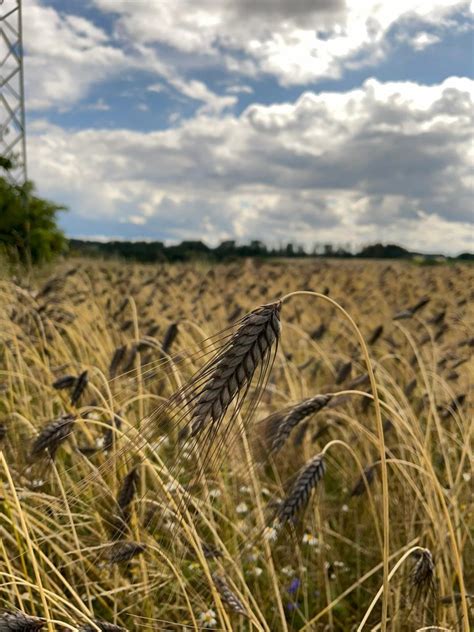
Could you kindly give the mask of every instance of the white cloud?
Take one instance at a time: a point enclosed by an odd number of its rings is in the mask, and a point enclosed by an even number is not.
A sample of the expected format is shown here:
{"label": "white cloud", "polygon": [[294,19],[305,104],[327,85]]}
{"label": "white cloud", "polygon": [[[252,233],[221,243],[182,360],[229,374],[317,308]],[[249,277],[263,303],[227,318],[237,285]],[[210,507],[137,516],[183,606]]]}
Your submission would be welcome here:
{"label": "white cloud", "polygon": [[96,102],[89,104],[87,107],[88,110],[104,111],[108,111],[111,109],[109,104],[105,102],[104,98],[99,98]]}
{"label": "white cloud", "polygon": [[223,110],[236,104],[237,100],[236,96],[220,96],[209,90],[203,82],[196,80],[185,80],[175,77],[169,77],[168,82],[182,94],[187,97],[205,103],[202,112],[220,113]]}
{"label": "white cloud", "polygon": [[226,88],[226,92],[230,94],[251,94],[255,91],[250,86],[246,85],[233,85]]}
{"label": "white cloud", "polygon": [[[166,78],[167,84],[176,90],[185,97],[192,100],[201,102],[204,104],[199,111],[201,113],[219,113],[226,109],[234,106],[238,101],[237,97],[228,94],[222,96],[217,94],[211,90],[202,82],[198,80],[186,80],[177,76],[173,76],[173,73],[166,73]],[[169,89],[162,83],[154,83],[147,86],[147,91],[156,93],[169,92]]]}
{"label": "white cloud", "polygon": [[423,32],[416,33],[409,41],[411,45],[414,49],[418,51],[423,50],[428,47],[441,41],[441,37],[432,33],[429,33],[425,31],[421,31]]}
{"label": "white cloud", "polygon": [[[45,110],[56,107],[64,110],[85,98],[93,86],[117,76],[126,71],[148,71],[160,77],[185,97],[203,102],[205,111],[218,112],[234,105],[237,99],[228,95],[218,96],[201,81],[183,79],[176,69],[162,61],[154,50],[138,42],[130,42],[126,51],[102,29],[83,17],[58,12],[54,8],[44,6],[37,0],[26,0],[24,11],[24,38],[26,53],[25,65],[27,106],[29,110]],[[159,84],[155,84],[148,89],[158,91]]]}
{"label": "white cloud", "polygon": [[110,45],[104,31],[85,19],[77,16],[61,15],[52,8],[42,6],[35,0],[27,0],[24,9],[24,40],[26,52],[25,66],[26,70],[26,94],[29,109],[44,109],[54,106],[66,107],[83,97],[94,83],[101,81],[128,65],[123,51]]}
{"label": "white cloud", "polygon": [[152,92],[160,93],[165,91],[166,89],[166,87],[161,83],[155,83],[148,86],[147,87],[147,91]]}
{"label": "white cloud", "polygon": [[[284,85],[308,84],[322,78],[335,78],[340,76],[344,68],[370,65],[385,56],[389,47],[387,39],[391,28],[405,21],[452,31],[458,27],[450,18],[458,11],[468,12],[469,0],[400,0],[394,2],[375,0],[217,0],[134,0],[93,0],[96,6],[117,16],[116,33],[123,40],[148,44],[161,43],[173,48],[183,54],[204,57],[226,65],[229,70],[252,75],[263,72],[274,75]],[[412,43],[419,49],[435,41],[427,31]]]}
{"label": "white cloud", "polygon": [[[48,0],[24,0],[24,30],[27,104],[29,110],[68,109],[88,96],[94,86],[127,73],[146,72],[160,80],[151,82],[149,89],[155,91],[172,88],[185,98],[199,103],[203,113],[218,113],[233,107],[238,101],[238,94],[251,91],[249,86],[234,84],[221,96],[201,81],[188,76],[195,66],[210,64],[224,66],[231,74],[256,76],[263,73],[273,74],[283,85],[303,84],[327,77],[339,77],[345,68],[355,68],[375,63],[387,53],[387,34],[395,24],[407,21],[421,27],[404,39],[415,49],[420,50],[436,42],[440,36],[420,26],[457,29],[451,18],[455,11],[467,10],[467,0],[400,0],[396,3],[373,0],[242,0],[179,0],[92,0],[97,7],[113,14],[114,33],[110,34],[86,18],[59,11],[43,4]],[[156,44],[167,44],[176,54],[162,55]]]}
{"label": "white cloud", "polygon": [[291,240],[308,244],[326,239],[366,241],[379,238],[415,245],[425,239],[426,248],[460,249],[469,247],[472,204],[472,150],[474,81],[453,77],[439,85],[423,86],[413,83],[367,81],[361,88],[342,93],[305,93],[295,102],[269,106],[253,105],[239,116],[201,114],[169,130],[145,133],[126,130],[87,130],[72,132],[39,121],[30,131],[29,149],[33,179],[39,183],[42,193],[69,205],[93,231],[103,233],[105,224],[113,234],[116,222],[125,221],[124,226],[139,226],[148,237],[201,238],[213,241],[232,236],[242,239],[263,238],[268,241]]}

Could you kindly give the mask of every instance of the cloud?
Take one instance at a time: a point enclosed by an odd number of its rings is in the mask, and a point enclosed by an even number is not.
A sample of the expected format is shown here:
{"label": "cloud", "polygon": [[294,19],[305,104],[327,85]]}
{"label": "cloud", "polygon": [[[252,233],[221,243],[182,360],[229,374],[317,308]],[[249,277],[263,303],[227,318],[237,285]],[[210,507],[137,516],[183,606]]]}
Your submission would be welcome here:
{"label": "cloud", "polygon": [[105,102],[104,98],[99,98],[96,102],[89,104],[88,104],[86,109],[90,110],[101,111],[109,111],[111,108],[109,104]]}
{"label": "cloud", "polygon": [[422,31],[415,34],[409,41],[411,45],[414,49],[418,51],[423,50],[428,47],[441,41],[441,37],[432,33],[429,33],[425,31]]}
{"label": "cloud", "polygon": [[474,80],[452,77],[438,85],[426,86],[405,82],[366,81],[360,88],[341,93],[304,93],[296,101],[268,106],[253,104],[238,117],[230,114],[200,114],[166,131],[96,130],[70,131],[39,121],[30,131],[29,151],[33,178],[41,185],[41,192],[72,207],[72,216],[80,216],[91,233],[103,234],[105,224],[114,235],[120,221],[123,235],[173,239],[202,238],[212,242],[223,238],[289,240],[311,244],[325,239],[362,241],[381,239],[410,244],[424,240],[427,248],[460,249],[469,247],[472,212],[472,151]]}
{"label": "cloud", "polygon": [[246,85],[233,85],[226,88],[226,92],[230,94],[251,94],[255,91],[250,86]]}
{"label": "cloud", "polygon": [[[171,85],[183,95],[191,99],[203,102],[205,105],[200,111],[204,113],[218,113],[227,108],[234,106],[237,102],[236,96],[219,96],[208,88],[203,82],[196,80],[184,80],[180,78],[169,76],[167,82]],[[153,91],[156,86],[150,86],[148,89]]]}
{"label": "cloud", "polygon": [[[234,105],[237,99],[228,95],[218,96],[202,82],[181,77],[175,68],[163,62],[154,50],[140,43],[129,42],[127,46],[115,40],[102,29],[83,17],[59,12],[53,8],[44,6],[37,0],[27,0],[24,9],[24,38],[26,53],[25,65],[27,106],[29,110],[68,109],[88,96],[93,86],[119,76],[128,70],[152,73],[170,85],[184,97],[204,103],[204,111],[217,112]],[[157,83],[150,87],[157,92]]]}
{"label": "cloud", "polygon": [[[84,17],[67,13],[45,5],[48,0],[24,0],[24,31],[27,104],[29,111],[66,110],[86,99],[97,85],[128,74],[146,73],[152,78],[149,90],[167,89],[170,94],[176,93],[193,103],[203,113],[218,113],[236,106],[240,94],[252,89],[236,82],[222,95],[215,92],[201,80],[188,76],[197,67],[220,66],[233,75],[258,77],[266,73],[274,76],[283,85],[307,84],[323,78],[337,78],[347,69],[373,64],[385,56],[388,49],[387,37],[392,27],[405,21],[417,27],[395,41],[404,41],[416,50],[421,50],[439,41],[443,28],[452,31],[462,28],[451,17],[461,10],[467,10],[466,0],[400,0],[396,3],[381,3],[375,0],[245,0],[204,0],[198,3],[191,0],[133,0],[90,0],[100,9],[112,14],[112,31],[108,32]],[[435,34],[427,27],[439,29]],[[169,49],[163,54],[163,44]]]}
{"label": "cloud", "polygon": [[[98,8],[115,16],[115,34],[124,41],[137,42],[148,45],[162,44],[188,56],[199,57],[206,63],[223,64],[233,72],[252,75],[265,73],[273,75],[285,86],[306,84],[325,78],[339,78],[346,68],[369,66],[386,56],[390,48],[389,34],[396,25],[408,22],[431,28],[455,31],[459,25],[451,18],[460,12],[468,13],[468,0],[399,0],[395,2],[381,2],[377,0],[238,0],[202,0],[197,3],[193,0],[136,0],[132,3],[127,0],[92,0]],[[424,29],[411,41],[415,50],[421,50],[439,37]]]}
{"label": "cloud", "polygon": [[199,110],[199,113],[219,113],[226,109],[235,106],[238,100],[236,97],[229,94],[221,96],[217,94],[208,88],[203,82],[194,79],[188,80],[175,76],[171,73],[166,73],[167,88],[163,83],[154,83],[147,86],[146,91],[158,93],[166,92],[170,92],[169,87],[174,88],[178,93],[191,100],[200,102],[204,104]]}
{"label": "cloud", "polygon": [[26,53],[25,63],[26,73],[26,93],[29,109],[44,109],[56,106],[67,107],[84,96],[93,84],[103,80],[127,66],[126,56],[122,50],[111,45],[105,32],[89,21],[79,16],[61,15],[53,8],[41,6],[36,0],[27,0],[24,9],[24,38]]}

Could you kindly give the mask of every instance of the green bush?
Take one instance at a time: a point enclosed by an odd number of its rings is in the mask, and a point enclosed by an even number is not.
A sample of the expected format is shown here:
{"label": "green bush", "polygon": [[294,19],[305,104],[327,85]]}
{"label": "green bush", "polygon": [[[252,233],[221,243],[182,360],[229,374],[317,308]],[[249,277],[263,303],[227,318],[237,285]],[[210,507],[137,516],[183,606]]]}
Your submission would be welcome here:
{"label": "green bush", "polygon": [[43,199],[34,194],[34,185],[29,181],[20,186],[12,184],[5,178],[0,177],[0,245],[10,259],[24,263],[44,263],[50,261],[57,255],[65,251],[67,246],[67,241],[63,233],[57,226],[57,213],[66,208]]}

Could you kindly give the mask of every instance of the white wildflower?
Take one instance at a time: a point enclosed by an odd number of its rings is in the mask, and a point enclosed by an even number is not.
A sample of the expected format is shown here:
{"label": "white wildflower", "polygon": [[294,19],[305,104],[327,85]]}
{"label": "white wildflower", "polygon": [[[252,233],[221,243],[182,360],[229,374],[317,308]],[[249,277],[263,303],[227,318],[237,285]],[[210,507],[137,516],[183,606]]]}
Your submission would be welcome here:
{"label": "white wildflower", "polygon": [[255,562],[259,559],[260,555],[260,551],[256,548],[258,547],[252,547],[247,555],[247,559],[252,562]]}
{"label": "white wildflower", "polygon": [[199,618],[200,622],[204,628],[212,628],[217,624],[216,613],[211,609],[200,613]]}
{"label": "white wildflower", "polygon": [[102,436],[96,438],[95,443],[95,448],[99,450],[104,448],[105,440],[105,436],[102,435]]}
{"label": "white wildflower", "polygon": [[175,480],[173,480],[166,483],[165,488],[168,492],[173,492],[177,490],[179,486],[179,483]]}
{"label": "white wildflower", "polygon": [[319,541],[315,536],[310,533],[305,533],[303,536],[302,542],[309,545],[310,546],[315,547],[319,545]]}
{"label": "white wildflower", "polygon": [[266,527],[264,530],[263,535],[264,539],[270,542],[272,542],[276,541],[278,535],[277,530],[275,527]]}

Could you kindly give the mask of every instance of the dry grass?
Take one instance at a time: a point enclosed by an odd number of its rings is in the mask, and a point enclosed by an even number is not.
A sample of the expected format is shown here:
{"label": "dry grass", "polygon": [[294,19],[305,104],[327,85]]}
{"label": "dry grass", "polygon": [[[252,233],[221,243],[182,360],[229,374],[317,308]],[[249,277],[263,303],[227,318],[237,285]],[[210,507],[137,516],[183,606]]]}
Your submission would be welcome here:
{"label": "dry grass", "polygon": [[[0,283],[0,496],[0,630],[263,630],[388,630],[399,632],[422,629],[468,630],[474,575],[467,561],[472,557],[472,349],[473,345],[471,291],[474,274],[470,266],[419,267],[403,263],[331,262],[251,263],[222,266],[150,266],[82,261],[65,263],[50,272],[40,271],[31,279],[5,277]],[[329,298],[308,294],[283,297],[295,290],[319,290]]]}

